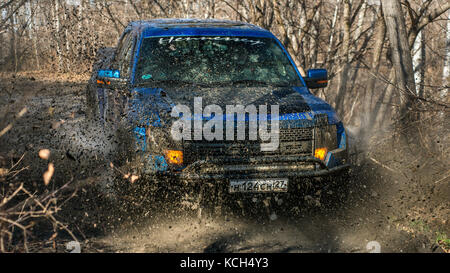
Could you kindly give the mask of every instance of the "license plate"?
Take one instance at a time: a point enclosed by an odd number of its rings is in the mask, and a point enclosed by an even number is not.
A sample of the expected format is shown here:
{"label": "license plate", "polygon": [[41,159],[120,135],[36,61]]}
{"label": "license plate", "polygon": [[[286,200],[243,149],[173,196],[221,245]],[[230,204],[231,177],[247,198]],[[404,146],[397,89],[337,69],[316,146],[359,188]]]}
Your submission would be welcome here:
{"label": "license plate", "polygon": [[256,179],[234,180],[230,180],[229,193],[243,192],[286,192],[288,189],[288,178],[270,178],[268,179]]}

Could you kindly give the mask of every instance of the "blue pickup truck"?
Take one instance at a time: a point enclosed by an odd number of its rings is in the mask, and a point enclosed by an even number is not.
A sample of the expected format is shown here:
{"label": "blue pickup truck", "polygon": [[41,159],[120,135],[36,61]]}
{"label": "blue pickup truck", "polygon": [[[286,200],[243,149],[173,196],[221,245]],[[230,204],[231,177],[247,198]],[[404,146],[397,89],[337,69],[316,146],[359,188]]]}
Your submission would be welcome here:
{"label": "blue pickup truck", "polygon": [[[316,177],[339,177],[350,169],[346,131],[342,122],[329,104],[312,94],[309,89],[327,87],[327,71],[323,69],[310,69],[303,78],[289,54],[277,38],[269,31],[248,23],[219,20],[172,19],[152,20],[131,22],[125,29],[116,48],[104,48],[100,50],[87,91],[87,117],[114,132],[114,137],[117,148],[116,164],[142,177],[148,175],[179,181],[226,185],[227,192],[247,194],[273,192],[290,192],[307,178]],[[264,119],[273,139],[268,139],[257,126]],[[231,105],[244,107],[244,113],[229,113],[227,108]],[[256,116],[249,112],[259,107],[261,111]],[[205,123],[213,119],[215,123],[207,129]],[[174,129],[174,124],[181,121],[182,126]],[[222,127],[221,122],[231,122]]]}

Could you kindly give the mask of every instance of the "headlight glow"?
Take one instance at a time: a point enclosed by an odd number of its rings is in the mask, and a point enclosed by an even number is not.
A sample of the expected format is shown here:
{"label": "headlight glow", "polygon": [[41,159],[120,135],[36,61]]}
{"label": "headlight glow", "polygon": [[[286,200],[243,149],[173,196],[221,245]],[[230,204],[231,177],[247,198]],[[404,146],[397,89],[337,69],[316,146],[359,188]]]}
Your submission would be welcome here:
{"label": "headlight glow", "polygon": [[165,155],[168,162],[168,163],[175,164],[180,165],[178,164],[183,164],[183,152],[178,150],[167,150],[166,152],[165,150]]}
{"label": "headlight glow", "polygon": [[327,148],[316,148],[315,151],[314,156],[319,159],[322,160],[324,160],[326,156],[328,151]]}

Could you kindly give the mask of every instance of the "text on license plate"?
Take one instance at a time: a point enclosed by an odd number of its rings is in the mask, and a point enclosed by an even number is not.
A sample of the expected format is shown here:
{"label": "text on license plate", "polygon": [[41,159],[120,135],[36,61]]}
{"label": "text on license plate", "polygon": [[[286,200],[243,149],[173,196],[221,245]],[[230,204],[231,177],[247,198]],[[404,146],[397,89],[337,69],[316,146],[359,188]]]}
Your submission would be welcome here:
{"label": "text on license plate", "polygon": [[270,178],[268,179],[256,179],[234,180],[230,180],[229,193],[241,192],[286,192],[288,189],[288,178]]}

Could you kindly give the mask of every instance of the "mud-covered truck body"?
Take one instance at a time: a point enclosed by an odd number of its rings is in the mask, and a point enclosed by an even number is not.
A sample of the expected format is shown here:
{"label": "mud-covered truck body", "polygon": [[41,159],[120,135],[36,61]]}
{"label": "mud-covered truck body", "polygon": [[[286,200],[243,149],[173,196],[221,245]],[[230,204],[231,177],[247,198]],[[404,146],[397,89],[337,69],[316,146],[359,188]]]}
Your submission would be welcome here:
{"label": "mud-covered truck body", "polygon": [[209,182],[226,184],[230,192],[282,192],[290,190],[290,183],[308,177],[330,176],[339,175],[349,169],[347,138],[343,124],[329,104],[312,94],[308,89],[325,87],[327,83],[327,72],[323,69],[310,69],[303,78],[289,54],[277,38],[269,31],[247,23],[231,21],[158,19],[158,20],[132,22],[125,29],[116,48],[101,51],[87,90],[87,116],[114,131],[118,146],[117,163],[141,175],[148,174],[202,183]]}

